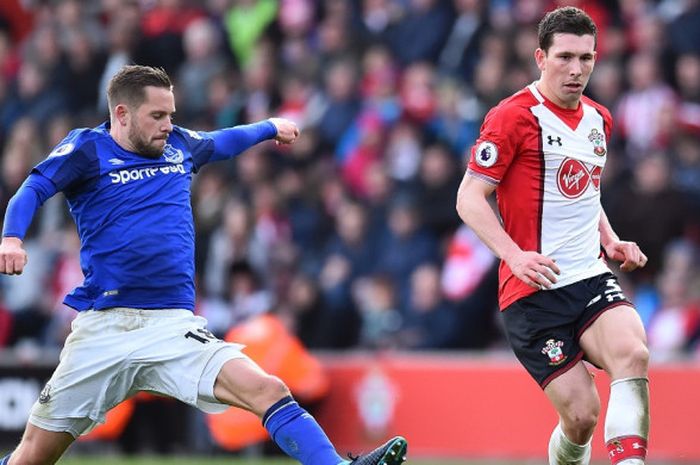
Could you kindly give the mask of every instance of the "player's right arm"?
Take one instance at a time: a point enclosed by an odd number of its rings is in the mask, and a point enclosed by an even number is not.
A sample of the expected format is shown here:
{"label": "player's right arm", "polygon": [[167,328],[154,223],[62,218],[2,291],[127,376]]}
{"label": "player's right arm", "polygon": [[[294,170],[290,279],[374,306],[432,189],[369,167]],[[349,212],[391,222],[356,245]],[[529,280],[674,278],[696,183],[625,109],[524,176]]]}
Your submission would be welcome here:
{"label": "player's right arm", "polygon": [[559,269],[552,259],[533,251],[525,251],[514,241],[503,227],[499,219],[487,200],[507,173],[520,152],[521,131],[529,125],[529,112],[524,111],[513,99],[506,99],[488,113],[480,130],[480,135],[472,149],[468,167],[458,191],[457,202],[457,210],[460,217],[499,258],[503,260],[517,278],[534,288],[549,288],[556,280]]}
{"label": "player's right arm", "polygon": [[556,276],[559,272],[557,265],[552,259],[533,251],[523,251],[505,231],[487,199],[495,191],[495,186],[465,172],[465,174],[459,188],[457,198],[457,210],[460,217],[495,254],[507,264],[515,276],[530,286],[538,289],[551,287],[556,281]]}
{"label": "player's right arm", "polygon": [[86,129],[77,129],[70,132],[52,151],[46,159],[33,168],[30,174],[9,202],[4,219],[2,237],[0,244],[0,274],[21,274],[27,262],[27,255],[22,245],[23,240],[36,212],[43,203],[58,192],[82,184],[84,188],[86,180],[95,178],[100,168],[93,148],[86,148],[84,143],[93,137],[94,133]]}
{"label": "player's right arm", "polygon": [[38,173],[32,173],[28,177],[9,201],[3,225],[3,236],[0,245],[0,274],[17,275],[22,273],[28,260],[26,252],[23,247],[23,239],[36,212],[43,203],[57,192],[55,186],[49,179]]}

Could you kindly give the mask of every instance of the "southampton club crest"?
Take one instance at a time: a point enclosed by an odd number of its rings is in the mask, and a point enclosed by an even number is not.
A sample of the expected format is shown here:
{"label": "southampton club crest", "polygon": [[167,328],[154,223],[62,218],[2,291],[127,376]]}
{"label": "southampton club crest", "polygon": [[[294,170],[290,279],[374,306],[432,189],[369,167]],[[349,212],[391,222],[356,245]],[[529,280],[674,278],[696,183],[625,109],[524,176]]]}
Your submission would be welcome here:
{"label": "southampton club crest", "polygon": [[604,134],[593,128],[588,136],[589,141],[593,142],[594,148],[593,150],[596,155],[603,157],[607,153],[605,145],[605,138]]}
{"label": "southampton club crest", "polygon": [[183,151],[174,147],[170,144],[166,144],[164,150],[163,157],[169,162],[174,164],[178,164],[182,163],[184,159]]}
{"label": "southampton club crest", "polygon": [[549,365],[552,366],[557,366],[564,362],[568,358],[563,352],[561,348],[564,344],[563,342],[559,340],[550,339],[546,341],[545,347],[542,348],[541,353],[548,356],[550,360]]}

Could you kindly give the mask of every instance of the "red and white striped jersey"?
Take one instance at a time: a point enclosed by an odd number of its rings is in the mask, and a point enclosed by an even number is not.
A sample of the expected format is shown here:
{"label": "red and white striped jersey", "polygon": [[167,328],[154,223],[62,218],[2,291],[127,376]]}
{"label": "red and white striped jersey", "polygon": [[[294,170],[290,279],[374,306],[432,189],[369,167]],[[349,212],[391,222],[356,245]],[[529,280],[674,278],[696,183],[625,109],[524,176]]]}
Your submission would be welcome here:
{"label": "red and white striped jersey", "polygon": [[[609,271],[600,253],[599,221],[601,212],[600,195],[600,179],[607,155],[606,142],[610,136],[612,121],[610,113],[606,108],[584,96],[578,108],[574,110],[560,108],[543,96],[534,83],[499,103],[487,114],[478,139],[471,151],[467,174],[496,185],[497,203],[505,231],[523,250],[536,251],[555,260],[561,271],[554,289]],[[502,310],[515,301],[536,291],[514,276],[508,266],[502,260],[499,272],[499,305]]]}

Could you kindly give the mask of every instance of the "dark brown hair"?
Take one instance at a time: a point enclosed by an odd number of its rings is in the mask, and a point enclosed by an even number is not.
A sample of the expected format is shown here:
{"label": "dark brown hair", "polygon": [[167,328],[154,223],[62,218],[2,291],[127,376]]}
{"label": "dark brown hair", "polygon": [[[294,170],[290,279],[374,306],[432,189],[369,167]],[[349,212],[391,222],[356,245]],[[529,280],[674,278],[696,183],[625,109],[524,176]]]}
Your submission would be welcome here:
{"label": "dark brown hair", "polygon": [[168,75],[163,69],[139,65],[127,65],[123,67],[113,76],[108,85],[107,94],[110,111],[119,103],[124,103],[133,108],[137,108],[145,99],[145,87],[150,86],[172,89],[172,84]]}
{"label": "dark brown hair", "polygon": [[592,35],[597,45],[597,27],[589,15],[579,8],[569,6],[567,7],[561,7],[547,13],[540,22],[538,28],[538,36],[539,48],[546,52],[552,44],[554,34],[561,33],[568,33],[580,36],[587,35]]}

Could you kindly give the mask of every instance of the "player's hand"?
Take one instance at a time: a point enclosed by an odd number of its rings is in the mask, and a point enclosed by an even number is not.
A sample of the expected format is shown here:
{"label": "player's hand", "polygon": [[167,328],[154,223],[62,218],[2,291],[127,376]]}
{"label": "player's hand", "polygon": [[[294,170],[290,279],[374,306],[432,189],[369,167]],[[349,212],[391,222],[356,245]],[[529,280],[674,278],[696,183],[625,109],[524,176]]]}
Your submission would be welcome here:
{"label": "player's hand", "polygon": [[519,251],[513,255],[505,258],[506,263],[516,277],[532,287],[538,289],[549,289],[557,280],[556,275],[560,274],[560,270],[553,259],[533,251]]}
{"label": "player's hand", "polygon": [[269,121],[273,123],[277,130],[277,134],[274,139],[278,145],[293,143],[298,138],[300,131],[296,124],[293,122],[284,118],[269,118]]}
{"label": "player's hand", "polygon": [[604,246],[606,254],[610,259],[622,262],[620,268],[622,271],[629,272],[645,266],[648,260],[646,256],[635,242],[623,241],[614,241]]}
{"label": "player's hand", "polygon": [[27,255],[22,246],[22,240],[16,237],[3,237],[0,243],[0,273],[11,275],[18,275],[22,273],[28,260]]}

